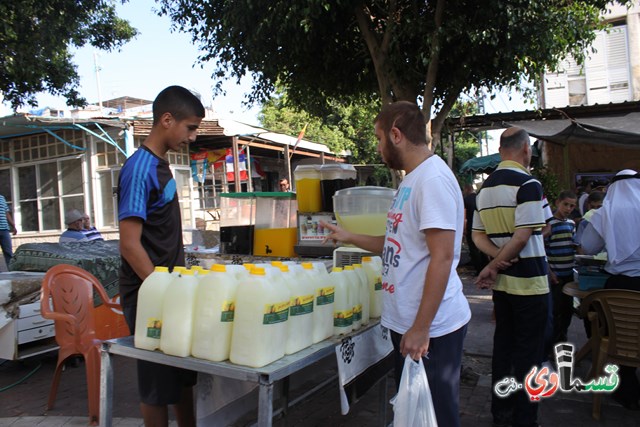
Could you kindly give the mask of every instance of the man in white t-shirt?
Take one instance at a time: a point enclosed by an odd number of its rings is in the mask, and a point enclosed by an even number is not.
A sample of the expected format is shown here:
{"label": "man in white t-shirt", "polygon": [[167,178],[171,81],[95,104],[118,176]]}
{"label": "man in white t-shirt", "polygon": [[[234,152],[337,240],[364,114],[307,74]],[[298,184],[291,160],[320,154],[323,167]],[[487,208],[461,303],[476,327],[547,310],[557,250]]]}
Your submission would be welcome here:
{"label": "man in white t-shirt", "polygon": [[330,224],[322,224],[332,231],[328,239],[352,244],[374,253],[382,253],[384,301],[381,324],[390,329],[396,355],[396,381],[399,385],[405,356],[409,355],[415,360],[422,356],[431,388],[438,425],[450,427],[459,426],[459,383],[463,341],[471,314],[468,303],[462,292],[462,284],[456,270],[459,261],[464,223],[464,211],[462,194],[454,175],[443,160],[428,149],[425,120],[418,106],[409,102],[398,102],[384,106],[375,121],[375,131],[382,160],[389,168],[406,171],[406,175],[399,187],[387,217],[386,236],[370,236],[354,234]]}

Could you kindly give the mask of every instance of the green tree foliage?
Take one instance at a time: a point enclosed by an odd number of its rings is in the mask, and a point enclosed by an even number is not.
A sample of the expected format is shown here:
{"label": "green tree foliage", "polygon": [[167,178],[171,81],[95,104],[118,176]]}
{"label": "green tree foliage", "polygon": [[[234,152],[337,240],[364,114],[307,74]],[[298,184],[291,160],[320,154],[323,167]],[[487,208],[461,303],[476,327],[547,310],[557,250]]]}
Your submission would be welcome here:
{"label": "green tree foliage", "polygon": [[327,145],[333,152],[338,153],[345,151],[352,152],[349,161],[356,164],[381,163],[376,151],[377,143],[373,128],[373,121],[379,109],[379,104],[371,100],[355,100],[347,103],[334,100],[328,101],[324,115],[320,117],[306,110],[289,106],[287,93],[280,91],[276,95],[265,102],[258,117],[262,125],[273,131],[296,136],[307,124],[305,135],[307,139]]}
{"label": "green tree foliage", "polygon": [[200,61],[217,61],[216,78],[236,77],[251,73],[256,81],[248,102],[268,100],[276,85],[284,85],[291,103],[322,116],[329,110],[331,100],[376,94],[384,104],[393,100],[408,100],[421,103],[427,119],[433,114],[431,132],[437,140],[445,118],[462,92],[479,87],[505,88],[517,86],[523,76],[536,81],[547,66],[553,67],[570,51],[578,58],[592,40],[608,0],[442,0],[426,1],[404,0],[277,0],[266,1],[244,0],[158,0],[161,5],[159,13],[169,15],[177,28],[190,33],[203,52]]}
{"label": "green tree foliage", "polygon": [[14,109],[26,104],[36,106],[35,94],[43,91],[66,97],[68,105],[78,106],[86,103],[76,90],[79,84],[79,78],[76,65],[72,62],[71,47],[79,47],[89,44],[99,49],[110,51],[118,48],[135,36],[137,32],[129,23],[116,15],[115,4],[112,0],[59,0],[51,1],[29,0],[2,0],[0,4],[0,92]]}

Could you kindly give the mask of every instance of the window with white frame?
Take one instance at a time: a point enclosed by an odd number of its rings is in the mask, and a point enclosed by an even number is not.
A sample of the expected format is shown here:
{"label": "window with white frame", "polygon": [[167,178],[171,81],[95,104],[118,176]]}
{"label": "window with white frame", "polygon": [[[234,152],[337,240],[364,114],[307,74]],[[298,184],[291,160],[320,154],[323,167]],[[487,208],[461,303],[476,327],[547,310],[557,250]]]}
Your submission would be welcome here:
{"label": "window with white frame", "polygon": [[630,70],[628,50],[627,25],[619,25],[606,30],[598,31],[591,48],[588,52],[583,65],[579,65],[571,56],[561,62],[556,72],[545,74],[544,91],[544,108],[601,104],[623,102],[632,100],[632,95],[630,87]]}
{"label": "window with white frame", "polygon": [[193,223],[192,207],[191,188],[191,170],[183,168],[173,168],[173,173],[176,184],[176,188],[179,200],[181,210],[182,222],[185,227],[190,227]]}
{"label": "window with white frame", "polygon": [[[120,167],[126,159],[124,155],[117,147],[100,140],[96,140],[95,147],[97,185],[96,192],[97,204],[96,202],[95,222],[99,228],[117,228],[117,207],[116,192]],[[120,148],[124,150],[124,137],[117,142]]]}
{"label": "window with white frame", "polygon": [[18,192],[17,197],[21,231],[26,232],[51,231],[65,229],[64,218],[64,213],[72,209],[85,210],[82,157],[77,157],[44,162],[17,167],[18,179]]}
{"label": "window with white frame", "polygon": [[120,169],[119,167],[113,169],[98,171],[98,190],[100,197],[100,205],[99,210],[95,214],[99,217],[95,220],[103,227],[117,227],[117,195],[116,193]]}

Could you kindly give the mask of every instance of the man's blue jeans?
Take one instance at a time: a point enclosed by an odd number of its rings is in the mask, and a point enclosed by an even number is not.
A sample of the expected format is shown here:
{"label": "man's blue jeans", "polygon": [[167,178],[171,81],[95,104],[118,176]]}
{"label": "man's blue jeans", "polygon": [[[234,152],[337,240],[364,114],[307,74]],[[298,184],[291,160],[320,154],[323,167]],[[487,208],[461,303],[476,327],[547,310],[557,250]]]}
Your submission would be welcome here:
{"label": "man's blue jeans", "polygon": [[9,262],[13,256],[11,235],[9,230],[0,230],[0,246],[1,246],[7,268],[9,268]]}

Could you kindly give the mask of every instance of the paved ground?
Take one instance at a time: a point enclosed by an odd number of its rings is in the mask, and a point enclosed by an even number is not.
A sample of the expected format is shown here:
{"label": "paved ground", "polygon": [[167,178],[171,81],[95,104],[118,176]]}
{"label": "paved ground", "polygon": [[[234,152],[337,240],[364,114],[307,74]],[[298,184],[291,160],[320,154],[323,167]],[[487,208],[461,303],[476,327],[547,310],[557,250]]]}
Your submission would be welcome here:
{"label": "paved ground", "polygon": [[[0,427],[27,427],[82,426],[87,424],[86,388],[83,362],[76,366],[70,366],[63,372],[57,400],[54,409],[46,410],[46,403],[56,360],[53,354],[20,361],[0,361]],[[477,290],[472,284],[472,277],[467,270],[461,269],[466,294],[472,307],[473,315],[465,343],[464,371],[460,397],[462,427],[482,427],[491,425],[490,407],[491,389],[489,380],[493,327],[491,316],[492,304],[488,292]],[[358,402],[353,406],[347,416],[341,416],[337,382],[329,385],[318,394],[294,407],[285,418],[276,420],[273,425],[280,427],[309,426],[383,426],[379,409],[380,393],[378,387],[374,387]],[[607,396],[603,397],[602,419],[599,423],[591,418],[591,395],[565,394],[557,393],[540,404],[539,421],[544,427],[557,426],[620,426],[625,427],[640,426],[640,412],[630,412],[616,404]],[[114,356],[114,402],[113,407],[114,425],[119,427],[141,426],[135,381],[135,362],[125,358]],[[570,340],[579,347],[585,340],[582,324],[574,319],[570,331]],[[578,369],[577,376],[583,376],[590,363],[586,359]],[[391,379],[387,393],[390,397],[395,393]],[[391,422],[392,414],[389,408],[386,421]],[[245,420],[235,426],[243,426],[251,423]]]}

